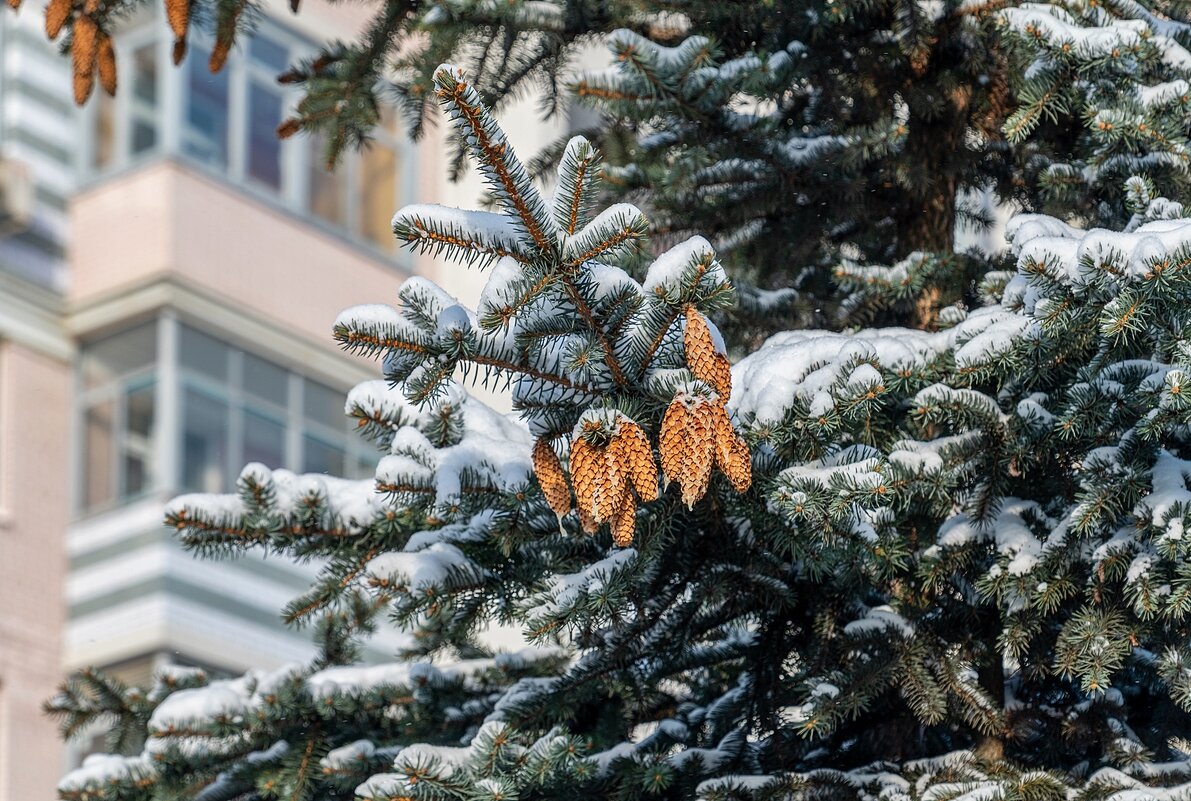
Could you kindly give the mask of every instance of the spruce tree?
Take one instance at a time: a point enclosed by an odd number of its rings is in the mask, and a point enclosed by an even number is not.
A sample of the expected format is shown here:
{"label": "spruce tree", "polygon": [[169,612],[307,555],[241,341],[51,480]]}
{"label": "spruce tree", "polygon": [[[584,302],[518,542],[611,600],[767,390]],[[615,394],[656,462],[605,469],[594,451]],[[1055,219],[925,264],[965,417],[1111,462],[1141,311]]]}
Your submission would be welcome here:
{"label": "spruce tree", "polygon": [[[889,327],[779,332],[732,367],[710,315],[734,302],[732,286],[709,241],[695,236],[653,256],[645,214],[627,203],[600,208],[598,151],[581,137],[562,150],[553,195],[540,192],[474,88],[450,65],[435,71],[435,91],[499,205],[491,213],[413,205],[396,214],[393,230],[406,245],[488,271],[488,285],[473,311],[420,277],[405,282],[398,303],[345,310],[333,330],[343,347],[380,358],[384,378],[356,387],[345,408],[382,452],[374,481],[349,481],[247,466],[233,496],[185,495],[170,504],[167,522],[199,556],[233,555],[250,549],[325,560],[320,580],[284,614],[316,626],[321,656],[313,663],[215,681],[195,670],[166,670],[151,688],[132,689],[91,671],[74,678],[49,705],[68,733],[107,720],[114,754],[92,757],[60,785],[62,799],[342,799],[452,801],[527,799],[1019,799],[1049,801],[1182,797],[1191,778],[1191,573],[1185,529],[1190,515],[1191,226],[1179,203],[1155,194],[1166,176],[1163,159],[1113,159],[1093,125],[1080,131],[1088,155],[1070,154],[1090,192],[1124,163],[1131,171],[1118,200],[1133,211],[1121,230],[1078,228],[1052,216],[1022,215],[1009,228],[1014,269],[986,273],[971,308],[947,306],[933,331]],[[1038,4],[1006,19],[1037,59],[1027,78],[1044,82],[1069,36],[1075,55],[1114,64],[1116,47],[1133,48],[1135,88],[1116,83],[1121,104],[1148,87],[1160,100],[1146,108],[1171,125],[1183,111],[1179,94],[1141,81],[1170,48],[1105,11],[1071,12]],[[356,664],[357,643],[385,616],[409,635],[394,664]],[[503,417],[467,397],[452,381],[461,372],[508,384],[517,414]],[[532,645],[512,655],[487,652],[475,634],[491,620],[517,624]],[[854,278],[879,295],[894,268],[854,268]],[[1090,80],[1063,90],[1093,92]]]}
{"label": "spruce tree", "polygon": [[[432,70],[443,60],[464,66],[483,102],[499,111],[506,100],[533,92],[554,113],[569,99],[593,106],[602,117],[584,134],[606,154],[609,195],[649,210],[658,240],[674,243],[703,234],[735,273],[739,296],[733,341],[793,323],[818,327],[895,323],[935,327],[939,310],[958,300],[972,306],[987,261],[956,252],[956,225],[981,226],[990,215],[980,193],[991,193],[997,203],[1099,225],[1122,226],[1132,213],[1119,188],[1135,171],[1148,173],[1151,195],[1187,203],[1185,102],[1179,85],[1191,64],[1182,46],[1191,42],[1186,3],[1175,0],[1068,0],[1048,4],[1005,0],[767,0],[755,2],[611,0],[383,0],[357,42],[334,42],[280,78],[303,89],[303,100],[280,132],[319,131],[326,135],[329,158],[366,140],[385,103],[403,107],[409,132],[420,137],[433,104]],[[114,88],[111,37],[123,15],[148,0],[115,0],[81,4],[51,0],[46,30],[74,55],[77,97],[84,100],[96,82]],[[206,0],[164,0],[180,59],[193,26],[208,26],[216,38],[210,68],[219,69],[236,40],[252,33],[253,3]],[[890,265],[888,291],[842,302],[839,290],[855,288],[854,267]],[[611,47],[616,68],[572,79],[577,54],[599,42]],[[531,173],[551,171],[566,140],[529,164]]]}

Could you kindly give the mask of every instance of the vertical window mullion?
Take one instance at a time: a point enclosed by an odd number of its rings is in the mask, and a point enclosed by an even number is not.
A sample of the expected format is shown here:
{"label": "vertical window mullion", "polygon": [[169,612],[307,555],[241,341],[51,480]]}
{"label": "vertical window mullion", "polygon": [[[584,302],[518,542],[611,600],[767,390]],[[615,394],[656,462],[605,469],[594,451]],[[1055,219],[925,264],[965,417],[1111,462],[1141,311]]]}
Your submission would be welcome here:
{"label": "vertical window mullion", "polygon": [[178,323],[175,315],[167,310],[158,318],[157,371],[155,387],[155,430],[153,484],[153,490],[174,493],[180,485],[180,453],[182,442],[179,374]]}
{"label": "vertical window mullion", "polygon": [[124,454],[127,438],[127,401],[129,386],[128,381],[120,381],[113,402],[111,476],[110,487],[112,491],[112,498],[117,505],[125,499],[124,462]]}
{"label": "vertical window mullion", "polygon": [[156,55],[159,84],[159,119],[161,127],[161,145],[165,153],[178,153],[181,149],[181,131],[184,124],[183,117],[188,99],[187,81],[185,67],[172,68],[172,43],[169,37],[159,36]]}
{"label": "vertical window mullion", "polygon": [[233,53],[224,69],[229,70],[228,103],[228,171],[233,180],[243,183],[246,179],[246,156],[245,147],[247,134],[248,74],[244,59]]}
{"label": "vertical window mullion", "polygon": [[227,450],[229,464],[225,468],[229,483],[229,489],[234,490],[236,480],[245,463],[243,456],[245,439],[244,426],[245,397],[243,391],[243,354],[239,349],[234,348],[229,351],[230,363],[229,383],[227,387],[228,409],[228,435],[229,439]]}
{"label": "vertical window mullion", "polygon": [[303,447],[303,413],[302,409],[303,397],[302,379],[299,375],[291,372],[288,377],[289,385],[289,391],[286,427],[287,432],[286,453],[287,466],[294,472],[301,472],[302,462],[304,458]]}

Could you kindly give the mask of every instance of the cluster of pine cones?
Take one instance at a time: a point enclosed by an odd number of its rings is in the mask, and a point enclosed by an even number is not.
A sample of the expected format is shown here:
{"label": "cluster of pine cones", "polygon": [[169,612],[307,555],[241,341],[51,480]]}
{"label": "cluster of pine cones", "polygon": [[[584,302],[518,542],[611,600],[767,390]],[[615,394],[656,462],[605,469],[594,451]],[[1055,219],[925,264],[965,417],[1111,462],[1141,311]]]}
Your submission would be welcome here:
{"label": "cluster of pine cones", "polygon": [[[90,96],[97,76],[104,91],[114,96],[117,86],[117,72],[115,52],[110,35],[101,28],[96,19],[102,0],[85,0],[76,15],[76,0],[49,0],[45,15],[45,32],[51,40],[57,39],[72,17],[70,48],[72,63],[74,100],[79,105],[83,105]],[[178,65],[186,54],[186,39],[190,18],[190,0],[164,0],[166,16],[175,38],[173,53],[173,62]],[[233,13],[222,18],[216,28],[216,39],[211,54],[209,67],[212,72],[218,72],[223,66],[230,51],[235,30],[236,21],[247,2],[237,3]],[[7,0],[13,10],[19,7],[22,0]]]}
{"label": "cluster of pine cones", "polygon": [[[659,432],[658,447],[663,478],[680,486],[683,501],[690,509],[707,492],[713,468],[718,466],[738,492],[745,492],[751,484],[751,457],[747,444],[734,430],[725,406],[732,390],[729,360],[717,351],[705,318],[692,306],[687,307],[684,347],[687,364],[693,375],[714,389],[714,395],[679,392],[668,406]],[[658,469],[649,439],[641,426],[616,410],[590,410],[583,415],[572,438],[569,457],[570,477],[583,531],[593,534],[603,522],[609,523],[615,544],[623,548],[633,543],[638,499],[647,503],[658,498]],[[570,511],[572,494],[561,461],[547,438],[538,439],[533,451],[534,470],[549,506],[560,518]]]}

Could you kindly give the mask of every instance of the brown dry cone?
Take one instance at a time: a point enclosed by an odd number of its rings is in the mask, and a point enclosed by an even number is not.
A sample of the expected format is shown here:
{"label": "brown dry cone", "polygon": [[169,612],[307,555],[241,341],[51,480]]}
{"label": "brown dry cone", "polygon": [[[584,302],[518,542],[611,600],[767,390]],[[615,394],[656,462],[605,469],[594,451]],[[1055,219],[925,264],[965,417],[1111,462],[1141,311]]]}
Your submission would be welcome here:
{"label": "brown dry cone", "polygon": [[747,444],[735,431],[725,409],[719,405],[715,423],[715,457],[717,466],[727,477],[737,492],[746,492],[751,485],[751,458]]}
{"label": "brown dry cone", "polygon": [[659,434],[659,453],[662,471],[666,481],[676,481],[683,470],[682,461],[684,450],[682,443],[685,432],[687,411],[686,406],[676,397],[668,407],[663,419]]}
{"label": "brown dry cone", "polygon": [[216,74],[222,70],[230,53],[231,47],[231,41],[222,38],[217,40],[212,48],[208,63],[209,71]]}
{"label": "brown dry cone", "polygon": [[185,57],[187,52],[187,41],[183,38],[176,38],[173,44],[172,51],[172,61],[175,66],[180,65]]}
{"label": "brown dry cone", "polygon": [[683,502],[690,508],[705,494],[709,482],[714,459],[715,436],[714,431],[715,413],[718,405],[702,399],[697,400],[688,408],[676,398],[668,408],[664,417],[659,438],[659,450],[664,474],[670,480],[678,483],[682,491]]}
{"label": "brown dry cone", "polygon": [[86,15],[80,15],[75,20],[71,47],[72,63],[74,75],[74,96],[76,104],[83,105],[90,95],[94,84],[95,65],[98,49],[100,33],[94,20]]}
{"label": "brown dry cone", "polygon": [[189,0],[164,0],[166,14],[169,25],[176,39],[186,39],[190,14]]}
{"label": "brown dry cone", "polygon": [[706,493],[715,459],[715,420],[717,410],[721,409],[720,405],[699,398],[686,415],[682,445],[684,449],[682,474],[678,479],[682,492],[682,501],[688,508],[692,508]]}
{"label": "brown dry cone", "polygon": [[110,36],[103,34],[100,40],[97,58],[99,81],[101,86],[109,96],[114,96],[117,88],[117,71],[114,47]]}
{"label": "brown dry cone", "polygon": [[612,441],[609,447],[614,451],[618,462],[629,479],[636,494],[645,502],[656,500],[658,493],[658,470],[648,437],[638,424],[630,422],[623,422],[616,437]]}
{"label": "brown dry cone", "polygon": [[725,402],[731,395],[731,367],[727,359],[716,350],[709,328],[703,315],[692,305],[686,308],[686,328],[684,338],[684,346],[687,363],[692,372],[696,377],[710,385]]}
{"label": "brown dry cone", "polygon": [[625,492],[621,503],[610,522],[610,526],[614,543],[618,547],[627,547],[632,544],[634,536],[636,514],[636,502],[631,492]]}
{"label": "brown dry cone", "polygon": [[595,520],[594,501],[596,491],[597,477],[603,470],[603,453],[597,453],[597,449],[580,436],[574,439],[571,446],[570,461],[571,482],[574,489],[576,502],[580,512],[581,518],[585,515]]}
{"label": "brown dry cone", "polygon": [[570,511],[571,505],[570,491],[559,458],[547,439],[543,437],[537,440],[532,453],[534,470],[544,495],[550,507],[560,519]]}
{"label": "brown dry cone", "polygon": [[603,469],[597,476],[593,507],[593,513],[596,520],[601,523],[610,521],[623,502],[623,497],[629,494],[627,471],[619,462],[617,453],[610,447],[595,448],[602,458]]}
{"label": "brown dry cone", "polygon": [[95,78],[94,72],[89,72],[84,74],[75,73],[73,77],[73,92],[75,101],[77,105],[81,106],[86,103],[93,89]]}
{"label": "brown dry cone", "polygon": [[582,531],[587,534],[595,534],[599,529],[599,524],[590,513],[582,506],[578,506],[577,509],[580,521]]}
{"label": "brown dry cone", "polygon": [[57,38],[66,22],[70,17],[72,6],[71,0],[50,0],[47,6],[45,16],[45,30],[47,35],[51,40]]}

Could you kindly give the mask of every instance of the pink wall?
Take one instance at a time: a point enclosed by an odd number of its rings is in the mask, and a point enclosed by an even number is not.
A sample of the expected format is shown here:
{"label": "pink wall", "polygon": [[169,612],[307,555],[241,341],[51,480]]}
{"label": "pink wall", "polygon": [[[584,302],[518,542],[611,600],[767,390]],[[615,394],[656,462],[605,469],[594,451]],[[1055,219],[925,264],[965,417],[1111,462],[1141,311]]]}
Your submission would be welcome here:
{"label": "pink wall", "polygon": [[64,614],[63,581],[66,567],[64,534],[69,520],[68,429],[71,374],[68,365],[11,342],[0,342],[0,515],[0,649],[0,801],[49,801],[56,798],[55,788],[62,768],[62,747],[54,724],[39,709],[61,680],[61,633]]}
{"label": "pink wall", "polygon": [[168,276],[225,299],[231,305],[333,349],[330,333],[335,316],[346,307],[363,303],[393,302],[406,273],[327,233],[315,230],[286,214],[194,170],[172,162],[164,162],[106,182],[78,196],[72,203],[72,236],[70,305],[75,309]]}

